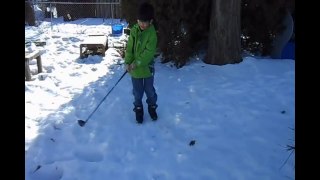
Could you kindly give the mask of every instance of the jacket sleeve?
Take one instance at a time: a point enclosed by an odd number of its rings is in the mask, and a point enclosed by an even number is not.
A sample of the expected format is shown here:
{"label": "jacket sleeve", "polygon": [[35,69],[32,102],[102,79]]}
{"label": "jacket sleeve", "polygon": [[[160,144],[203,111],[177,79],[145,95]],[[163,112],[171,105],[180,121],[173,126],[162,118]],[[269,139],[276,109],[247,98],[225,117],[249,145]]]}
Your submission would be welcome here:
{"label": "jacket sleeve", "polygon": [[156,52],[157,40],[157,36],[155,32],[151,34],[148,41],[147,42],[144,50],[137,56],[135,60],[135,65],[136,63],[137,67],[144,66],[146,66],[153,60],[155,52]]}
{"label": "jacket sleeve", "polygon": [[127,44],[127,46],[125,54],[125,64],[131,64],[133,62],[134,58],[134,44],[135,42],[134,43],[135,36],[134,38],[135,34],[135,31],[134,33],[135,29],[133,27],[131,31],[130,30],[130,34]]}

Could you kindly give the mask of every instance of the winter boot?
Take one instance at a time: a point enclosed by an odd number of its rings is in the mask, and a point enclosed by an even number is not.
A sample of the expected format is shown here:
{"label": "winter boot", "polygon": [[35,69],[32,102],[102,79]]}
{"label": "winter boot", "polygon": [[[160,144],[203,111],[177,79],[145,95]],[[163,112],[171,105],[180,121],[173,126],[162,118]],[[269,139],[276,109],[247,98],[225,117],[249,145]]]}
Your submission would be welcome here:
{"label": "winter boot", "polygon": [[157,120],[158,118],[156,111],[157,105],[150,105],[149,104],[148,109],[149,114],[153,121]]}
{"label": "winter boot", "polygon": [[143,107],[138,106],[134,108],[133,111],[135,112],[136,118],[137,123],[141,124],[143,121]]}

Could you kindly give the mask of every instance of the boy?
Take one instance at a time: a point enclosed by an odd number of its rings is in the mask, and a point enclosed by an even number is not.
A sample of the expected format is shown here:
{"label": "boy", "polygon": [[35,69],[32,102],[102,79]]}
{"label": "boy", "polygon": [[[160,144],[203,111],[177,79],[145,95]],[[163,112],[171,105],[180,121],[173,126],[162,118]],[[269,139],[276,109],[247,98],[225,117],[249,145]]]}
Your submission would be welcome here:
{"label": "boy", "polygon": [[142,100],[145,91],[147,97],[146,102],[148,105],[148,110],[149,114],[153,121],[157,120],[158,117],[156,112],[157,104],[157,94],[153,85],[154,81],[154,56],[156,51],[157,41],[157,36],[155,28],[153,24],[152,24],[154,16],[154,10],[153,6],[148,3],[144,3],[140,5],[138,12],[137,23],[131,28],[126,50],[125,57],[125,61],[126,69],[131,76],[133,89],[134,103],[134,111],[136,115],[136,121],[141,124],[143,121],[143,113],[144,115]]}

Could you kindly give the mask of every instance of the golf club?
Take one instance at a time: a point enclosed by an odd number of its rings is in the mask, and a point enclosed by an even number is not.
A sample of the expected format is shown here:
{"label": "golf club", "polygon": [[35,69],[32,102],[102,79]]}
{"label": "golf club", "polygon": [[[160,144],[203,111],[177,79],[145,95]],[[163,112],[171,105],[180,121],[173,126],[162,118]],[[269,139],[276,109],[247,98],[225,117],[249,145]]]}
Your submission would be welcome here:
{"label": "golf club", "polygon": [[110,90],[106,95],[101,101],[91,114],[90,114],[86,120],[78,120],[78,124],[82,127],[87,123],[90,118],[102,103],[111,92],[120,81],[125,75],[127,72],[128,71],[125,71],[118,81],[116,83]]}

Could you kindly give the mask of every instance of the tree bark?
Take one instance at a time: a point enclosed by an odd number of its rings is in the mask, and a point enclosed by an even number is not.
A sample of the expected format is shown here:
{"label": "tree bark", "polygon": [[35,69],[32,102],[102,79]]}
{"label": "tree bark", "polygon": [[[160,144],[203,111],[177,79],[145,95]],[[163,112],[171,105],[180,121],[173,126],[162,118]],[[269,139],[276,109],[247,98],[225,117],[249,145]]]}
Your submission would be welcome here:
{"label": "tree bark", "polygon": [[33,8],[32,9],[33,5],[29,2],[25,2],[25,22],[28,23],[29,26],[34,26],[36,25],[35,20],[35,16]]}
{"label": "tree bark", "polygon": [[212,0],[212,4],[210,22],[209,41],[208,52],[206,57],[204,60],[205,63],[216,65],[222,65],[229,64],[238,63],[242,61],[241,52],[241,27],[240,20],[241,0]]}

